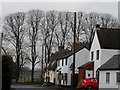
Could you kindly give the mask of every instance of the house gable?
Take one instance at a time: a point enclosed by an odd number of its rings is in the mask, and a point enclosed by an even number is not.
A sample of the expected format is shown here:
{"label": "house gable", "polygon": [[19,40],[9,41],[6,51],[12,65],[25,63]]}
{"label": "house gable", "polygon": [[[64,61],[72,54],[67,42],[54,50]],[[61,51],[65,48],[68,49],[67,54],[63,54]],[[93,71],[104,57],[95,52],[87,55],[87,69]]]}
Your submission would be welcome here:
{"label": "house gable", "polygon": [[96,30],[95,33],[92,44],[91,43],[90,56],[89,60],[90,59],[89,61],[91,61],[91,53],[92,51],[94,55],[93,56],[93,60],[97,59],[96,58],[95,55],[96,57],[96,52],[97,50],[101,50],[101,48],[98,37]]}

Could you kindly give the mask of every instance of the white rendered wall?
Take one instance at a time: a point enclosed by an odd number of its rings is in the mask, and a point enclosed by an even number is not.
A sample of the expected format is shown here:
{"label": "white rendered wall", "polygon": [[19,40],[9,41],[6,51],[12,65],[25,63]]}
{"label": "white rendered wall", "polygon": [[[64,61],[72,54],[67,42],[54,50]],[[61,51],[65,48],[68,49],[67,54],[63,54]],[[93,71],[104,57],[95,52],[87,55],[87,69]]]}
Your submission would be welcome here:
{"label": "white rendered wall", "polygon": [[[119,85],[118,84],[116,81],[116,72],[120,72],[120,69],[119,71],[113,70],[115,71],[100,71],[99,76],[99,88],[118,88]],[[108,84],[106,84],[106,73],[109,72],[110,72],[110,83]]]}
{"label": "white rendered wall", "polygon": [[[90,54],[89,61],[91,61],[91,54],[92,50],[94,53],[93,57],[94,65],[94,77],[96,77],[96,71],[99,66],[100,66],[101,52],[101,48],[99,42],[98,37],[95,31],[95,34],[92,45],[91,44]],[[97,52],[96,54],[97,50],[99,50],[99,60],[96,60],[96,56]]]}
{"label": "white rendered wall", "polygon": [[[75,73],[79,74],[78,73],[78,67],[79,67],[84,64],[88,62],[89,60],[89,51],[85,48],[76,53],[75,62]],[[71,63],[72,65],[73,59],[73,55],[69,57],[68,60],[68,64],[67,68],[69,68],[67,70],[68,74],[68,79],[67,82],[68,80],[67,85],[71,85],[71,76],[72,72],[69,67],[70,67]]]}
{"label": "white rendered wall", "polygon": [[111,58],[115,55],[119,54],[117,53],[120,52],[120,50],[112,49],[102,49],[101,52],[101,65],[102,65]]}
{"label": "white rendered wall", "polygon": [[52,70],[49,70],[49,75],[51,84],[52,83],[54,83],[54,78],[56,78],[56,72]]}

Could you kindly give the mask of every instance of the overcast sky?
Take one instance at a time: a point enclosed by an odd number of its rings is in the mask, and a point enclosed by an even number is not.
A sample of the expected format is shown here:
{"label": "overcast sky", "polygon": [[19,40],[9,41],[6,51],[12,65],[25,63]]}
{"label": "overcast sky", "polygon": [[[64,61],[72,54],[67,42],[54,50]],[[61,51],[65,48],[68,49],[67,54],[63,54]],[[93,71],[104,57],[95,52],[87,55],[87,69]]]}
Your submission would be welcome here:
{"label": "overcast sky", "polygon": [[10,14],[10,13],[14,13],[19,11],[22,12],[20,11],[26,12],[33,9],[39,9],[45,11],[53,10],[64,11],[71,11],[69,12],[76,11],[83,11],[87,13],[92,12],[107,13],[111,14],[115,17],[117,18],[118,16],[118,3],[116,2],[3,2],[2,5],[2,15],[3,17]]}
{"label": "overcast sky", "polygon": [[75,12],[82,11],[87,13],[94,12],[103,13],[107,13],[111,14],[115,17],[118,18],[118,2],[2,2],[2,7],[0,2],[0,16],[1,18],[1,14],[2,12],[2,17],[6,16],[12,13],[21,12],[26,12],[33,9],[37,9],[45,11],[53,10],[62,11],[67,11],[72,12],[77,11]]}

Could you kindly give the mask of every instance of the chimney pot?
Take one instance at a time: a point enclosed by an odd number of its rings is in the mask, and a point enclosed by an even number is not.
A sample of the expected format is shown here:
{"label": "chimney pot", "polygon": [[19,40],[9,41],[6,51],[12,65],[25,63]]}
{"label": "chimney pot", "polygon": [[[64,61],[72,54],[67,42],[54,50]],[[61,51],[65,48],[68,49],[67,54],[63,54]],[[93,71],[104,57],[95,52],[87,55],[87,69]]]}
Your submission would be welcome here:
{"label": "chimney pot", "polygon": [[58,49],[60,51],[64,50],[64,46],[59,46]]}
{"label": "chimney pot", "polygon": [[100,24],[96,24],[96,28],[100,28]]}

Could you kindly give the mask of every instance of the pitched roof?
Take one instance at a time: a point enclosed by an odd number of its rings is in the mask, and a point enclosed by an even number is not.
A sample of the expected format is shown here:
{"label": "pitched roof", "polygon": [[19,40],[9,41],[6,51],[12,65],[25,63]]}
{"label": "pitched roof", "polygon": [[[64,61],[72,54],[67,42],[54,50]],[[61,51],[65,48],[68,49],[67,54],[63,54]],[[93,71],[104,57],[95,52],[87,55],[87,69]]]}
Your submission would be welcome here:
{"label": "pitched roof", "polygon": [[108,49],[120,49],[120,39],[119,41],[120,37],[120,29],[116,29],[104,28],[100,28],[100,30],[97,30],[97,33],[98,37],[101,47],[101,48],[105,49],[103,48]]}
{"label": "pitched roof", "polygon": [[[53,70],[56,69],[57,65],[57,62],[55,61],[66,58],[72,55],[73,55],[73,51],[71,49],[71,51],[67,49],[65,49],[61,51],[56,51],[55,53],[51,55],[50,64],[49,62],[48,68],[49,70]],[[76,47],[75,52],[77,52],[84,48],[90,49],[89,48],[89,44],[87,43],[80,43],[79,46],[77,44],[77,49]]]}
{"label": "pitched roof", "polygon": [[57,60],[59,60],[63,58],[64,58],[64,56],[70,52],[68,49],[65,49],[61,51],[56,51],[55,53],[51,55],[50,61],[47,68],[50,70],[55,70],[57,66]]}
{"label": "pitched roof", "polygon": [[70,52],[70,50],[66,49],[65,49],[61,51],[56,51],[55,53],[51,55],[50,61],[58,60],[63,58],[63,56],[64,56]]}
{"label": "pitched roof", "polygon": [[[89,43],[81,43],[78,45],[80,46],[75,49],[75,53],[76,53],[83,49],[84,48],[88,49],[89,50],[90,50],[90,46]],[[69,53],[64,56],[65,57],[63,58],[68,57],[74,54],[73,50],[72,49]]]}
{"label": "pitched roof", "polygon": [[119,55],[115,55],[105,63],[99,68],[97,69],[100,70],[120,70],[120,53]]}
{"label": "pitched roof", "polygon": [[57,61],[54,61],[50,63],[48,67],[49,70],[55,70],[57,67]]}
{"label": "pitched roof", "polygon": [[78,67],[78,69],[82,68],[89,64],[93,64],[95,63],[90,61]]}
{"label": "pitched roof", "polygon": [[[61,51],[56,51],[55,53],[51,55],[51,57],[50,61],[58,60],[69,57],[69,56],[73,55],[73,50],[69,51],[71,50],[65,49]],[[87,48],[89,51],[90,46],[89,48],[89,43],[80,43],[78,48],[78,45],[77,48],[76,47],[75,52],[77,52],[84,48]]]}

